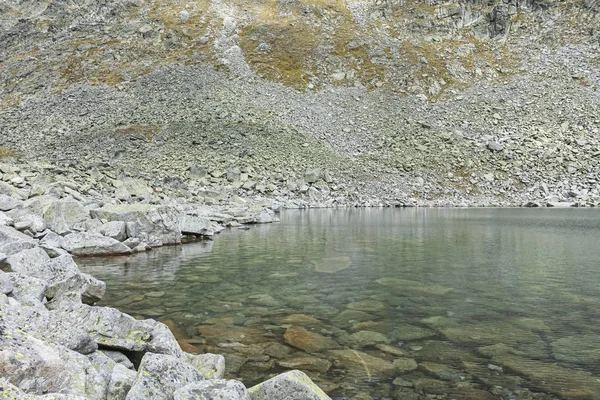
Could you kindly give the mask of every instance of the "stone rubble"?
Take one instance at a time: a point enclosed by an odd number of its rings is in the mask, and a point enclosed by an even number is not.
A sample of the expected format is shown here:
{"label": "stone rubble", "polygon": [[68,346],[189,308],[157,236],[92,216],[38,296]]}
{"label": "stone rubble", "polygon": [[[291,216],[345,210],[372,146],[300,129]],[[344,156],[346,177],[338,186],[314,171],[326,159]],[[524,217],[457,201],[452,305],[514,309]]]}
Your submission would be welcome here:
{"label": "stone rubble", "polygon": [[12,399],[130,399],[274,399],[329,398],[300,371],[291,371],[279,378],[286,386],[273,386],[267,381],[263,390],[247,389],[240,381],[224,380],[225,366],[224,356],[213,354],[192,355],[184,352],[167,326],[152,319],[138,320],[113,308],[94,306],[105,294],[106,287],[104,283],[80,271],[73,257],[115,254],[130,254],[141,245],[144,252],[154,246],[211,237],[220,231],[225,222],[263,223],[277,220],[272,210],[250,204],[245,209],[236,204],[236,213],[229,214],[227,208],[168,204],[110,204],[112,198],[94,194],[76,192],[77,185],[61,184],[33,189],[36,173],[26,173],[18,167],[24,178],[18,181],[22,190],[17,192],[4,185],[3,209],[11,215],[31,215],[43,222],[43,228],[35,229],[30,225],[17,226],[15,220],[6,219],[0,231],[0,397]]}

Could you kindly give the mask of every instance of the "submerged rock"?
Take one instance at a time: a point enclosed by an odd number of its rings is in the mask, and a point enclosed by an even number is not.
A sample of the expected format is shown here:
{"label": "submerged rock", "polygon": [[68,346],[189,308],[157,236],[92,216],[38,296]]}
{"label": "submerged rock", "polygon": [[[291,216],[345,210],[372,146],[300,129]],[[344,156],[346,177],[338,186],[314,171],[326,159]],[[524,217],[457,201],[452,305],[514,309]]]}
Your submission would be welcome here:
{"label": "submerged rock", "polygon": [[307,375],[297,370],[293,370],[279,375],[249,389],[251,395],[253,400],[322,400],[331,399],[318,386],[313,383]]}
{"label": "submerged rock", "polygon": [[332,339],[299,327],[289,327],[284,334],[284,340],[292,346],[296,347],[309,353],[318,352],[323,350],[340,348],[340,345],[336,341]]}
{"label": "submerged rock", "polygon": [[552,342],[551,344],[554,356],[557,360],[577,364],[581,364],[600,365],[600,335],[594,334],[584,334],[582,335],[577,335],[561,338]]}

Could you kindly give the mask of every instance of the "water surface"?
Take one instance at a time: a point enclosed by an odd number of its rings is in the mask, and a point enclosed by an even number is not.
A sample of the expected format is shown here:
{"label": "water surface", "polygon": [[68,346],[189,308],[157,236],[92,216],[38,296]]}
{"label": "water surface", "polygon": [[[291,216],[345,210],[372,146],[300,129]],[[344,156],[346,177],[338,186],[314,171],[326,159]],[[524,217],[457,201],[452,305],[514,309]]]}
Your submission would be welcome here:
{"label": "water surface", "polygon": [[154,318],[170,325],[186,351],[225,354],[230,375],[250,385],[293,367],[304,370],[334,398],[363,399],[375,398],[408,399],[600,399],[600,211],[587,209],[349,209],[283,212],[279,224],[252,226],[250,230],[227,230],[212,241],[162,248],[128,258],[79,260],[82,269],[107,282],[107,295],[103,303],[141,318]]}

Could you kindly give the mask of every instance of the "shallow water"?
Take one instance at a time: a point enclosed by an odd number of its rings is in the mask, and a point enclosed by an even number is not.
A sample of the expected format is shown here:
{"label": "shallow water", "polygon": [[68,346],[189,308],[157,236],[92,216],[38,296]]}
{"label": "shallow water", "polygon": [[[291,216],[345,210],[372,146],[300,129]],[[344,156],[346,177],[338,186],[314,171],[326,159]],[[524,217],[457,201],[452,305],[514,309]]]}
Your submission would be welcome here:
{"label": "shallow water", "polygon": [[107,296],[102,302],[140,318],[152,317],[170,325],[186,351],[224,353],[230,376],[240,379],[248,386],[292,367],[305,371],[334,398],[453,399],[600,399],[600,211],[587,209],[351,209],[284,212],[279,223],[223,232],[213,241],[163,248],[128,258],[80,259],[81,268],[107,283]]}

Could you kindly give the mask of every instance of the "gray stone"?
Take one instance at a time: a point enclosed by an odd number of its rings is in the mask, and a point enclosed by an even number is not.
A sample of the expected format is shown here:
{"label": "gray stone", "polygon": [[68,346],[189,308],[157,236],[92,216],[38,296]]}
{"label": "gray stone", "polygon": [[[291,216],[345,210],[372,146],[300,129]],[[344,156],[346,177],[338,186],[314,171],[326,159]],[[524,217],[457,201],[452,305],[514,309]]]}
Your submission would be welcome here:
{"label": "gray stone", "polygon": [[127,234],[126,223],[123,221],[111,221],[99,227],[99,232],[103,235],[112,238],[121,242],[127,239]]}
{"label": "gray stone", "polygon": [[3,317],[6,322],[18,327],[32,336],[47,343],[57,344],[82,354],[88,354],[97,350],[98,346],[89,334],[85,331],[73,325],[69,319],[65,319],[53,312],[50,312],[43,307],[23,307],[19,305],[9,305],[3,308]]}
{"label": "gray stone", "polygon": [[241,382],[234,380],[225,380],[218,379],[214,380],[208,380],[189,384],[175,391],[173,399],[175,400],[252,400],[250,394],[246,388]]}
{"label": "gray stone", "polygon": [[29,189],[19,189],[5,182],[0,181],[0,195],[5,195],[17,199],[22,200],[26,200],[29,196]]}
{"label": "gray stone", "polygon": [[179,213],[175,208],[167,206],[159,206],[140,204],[134,204],[130,205],[108,205],[98,209],[90,210],[93,217],[108,221],[123,221],[127,222],[127,232],[129,237],[137,237],[148,244],[158,240],[163,244],[177,244],[181,243],[181,232],[179,228]]}
{"label": "gray stone", "polygon": [[1,211],[0,212],[0,226],[10,226],[14,224],[14,220],[5,213]]}
{"label": "gray stone", "polygon": [[185,234],[190,234],[208,236],[214,236],[214,230],[211,221],[207,218],[198,216],[188,215],[183,214],[180,216],[179,227],[180,231]]}
{"label": "gray stone", "polygon": [[15,254],[23,250],[30,249],[36,246],[37,241],[28,236],[23,234],[15,229],[11,227],[5,226],[0,226],[0,253],[4,253],[8,256]]}
{"label": "gray stone", "polygon": [[20,301],[29,304],[35,305],[40,304],[45,297],[45,294],[48,288],[48,284],[46,280],[40,279],[24,274],[13,272],[7,274],[9,277],[13,286],[11,296]]}
{"label": "gray stone", "polygon": [[197,355],[188,355],[190,362],[203,377],[207,379],[220,379],[224,377],[225,370],[226,366],[224,357],[220,355],[208,353]]}
{"label": "gray stone", "polygon": [[74,255],[82,256],[97,255],[106,255],[127,254],[131,254],[131,249],[122,243],[115,239],[98,234],[88,233],[72,233],[62,238],[61,243],[62,248]]}
{"label": "gray stone", "polygon": [[22,206],[23,202],[23,201],[6,195],[4,194],[0,194],[0,211],[9,211],[16,208]]}
{"label": "gray stone", "polygon": [[73,352],[69,352],[61,346],[49,346],[38,339],[30,336],[13,326],[2,324],[2,335],[0,335],[0,375],[18,388],[30,394],[41,395],[47,393],[66,393],[83,396],[85,395],[85,369],[80,367],[85,365],[86,357]]}
{"label": "gray stone", "polygon": [[308,376],[302,372],[297,370],[292,370],[274,377],[249,389],[252,400],[279,400],[283,399],[290,400],[316,400],[331,399],[318,386],[314,384]]}
{"label": "gray stone", "polygon": [[151,399],[155,400],[168,399],[172,399],[174,394],[177,389],[188,384],[198,382],[204,379],[200,373],[191,365],[180,360],[173,356],[161,354],[146,353],[142,359],[134,382],[126,397],[126,400],[144,400]]}
{"label": "gray stone", "polygon": [[308,183],[314,183],[318,181],[321,177],[321,170],[317,168],[318,169],[312,169],[306,170],[305,174],[304,175],[304,180]]}
{"label": "gray stone", "polygon": [[85,209],[81,203],[72,199],[60,199],[50,204],[45,210],[43,214],[44,221],[49,229],[61,235],[70,232],[75,225],[84,221],[90,218],[89,212]]}
{"label": "gray stone", "polygon": [[504,148],[504,147],[501,143],[494,141],[492,141],[487,144],[488,149],[492,151],[498,152],[503,150]]}
{"label": "gray stone", "polygon": [[5,273],[4,271],[0,270],[0,293],[4,294],[8,294],[12,292],[14,288],[14,287],[10,279],[10,276]]}
{"label": "gray stone", "polygon": [[129,369],[133,369],[134,367],[133,363],[122,353],[118,351],[108,350],[99,350],[103,353],[117,363],[120,364]]}
{"label": "gray stone", "polygon": [[16,272],[36,277],[43,278],[39,273],[43,265],[51,259],[41,247],[35,247],[31,249],[24,250],[9,257],[6,262],[10,266],[10,270]]}
{"label": "gray stone", "polygon": [[153,320],[138,320],[113,308],[105,307],[97,307],[70,302],[72,303],[61,303],[54,311],[58,317],[70,321],[72,326],[87,332],[102,348],[123,351],[131,351],[141,353],[150,352],[173,355],[177,357],[182,357],[183,353],[172,333],[166,325]]}

